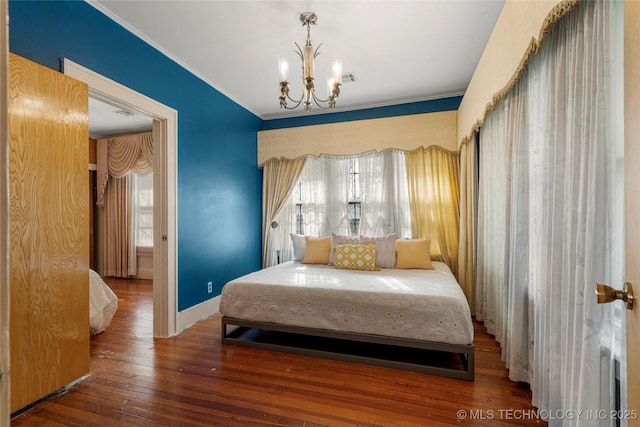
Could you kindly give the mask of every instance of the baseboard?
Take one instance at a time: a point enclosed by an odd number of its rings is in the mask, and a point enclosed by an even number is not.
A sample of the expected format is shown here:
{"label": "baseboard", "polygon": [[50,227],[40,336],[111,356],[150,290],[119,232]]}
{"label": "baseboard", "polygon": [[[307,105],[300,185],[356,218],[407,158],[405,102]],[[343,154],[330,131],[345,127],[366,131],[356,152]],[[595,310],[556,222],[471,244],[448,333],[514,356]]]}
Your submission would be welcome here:
{"label": "baseboard", "polygon": [[147,268],[138,268],[137,270],[137,274],[134,276],[132,276],[133,278],[138,279],[153,280],[153,269]]}
{"label": "baseboard", "polygon": [[177,329],[176,334],[203,320],[219,312],[220,302],[220,295],[211,299],[184,310],[177,313]]}

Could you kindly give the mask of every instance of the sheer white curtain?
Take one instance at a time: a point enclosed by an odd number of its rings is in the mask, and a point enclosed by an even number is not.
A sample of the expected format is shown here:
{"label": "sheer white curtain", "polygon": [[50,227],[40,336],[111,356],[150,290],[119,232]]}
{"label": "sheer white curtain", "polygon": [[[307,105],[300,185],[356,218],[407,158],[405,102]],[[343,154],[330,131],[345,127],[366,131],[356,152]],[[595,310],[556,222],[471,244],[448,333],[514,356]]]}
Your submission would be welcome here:
{"label": "sheer white curtain", "polygon": [[[337,234],[350,235],[350,228],[348,202],[350,197],[350,169],[351,163],[347,157],[319,157],[319,174],[311,177],[314,186],[313,190],[323,194],[312,195],[308,194],[302,195],[312,201],[311,206],[304,203],[307,199],[303,198],[303,212],[305,216],[310,215],[318,221],[317,228],[320,236],[330,236],[332,232]],[[326,207],[319,206],[320,200],[325,200]],[[309,185],[306,189],[311,190]]]}
{"label": "sheer white curtain", "polygon": [[292,210],[297,196],[303,207],[304,234],[318,236],[329,235],[333,233],[346,235],[350,234],[348,203],[351,199],[350,187],[353,183],[349,168],[354,160],[360,164],[356,179],[359,190],[358,199],[362,206],[359,233],[365,235],[382,235],[396,232],[399,238],[410,237],[411,229],[404,153],[390,150],[382,153],[371,153],[357,156],[339,157],[322,156],[309,158],[302,173],[298,197],[295,193],[289,202]]}
{"label": "sheer white curtain", "polygon": [[[411,228],[405,160],[403,152],[389,150],[382,153],[370,153],[354,156],[330,157],[332,156],[309,157],[302,172],[299,185],[287,201],[285,206],[276,219],[279,225],[274,233],[274,246],[280,250],[281,261],[286,261],[292,258],[290,233],[296,233],[296,221],[302,220],[302,234],[314,236],[328,236],[332,233],[347,235],[351,234],[349,202],[353,200],[353,184],[358,186],[358,201],[361,207],[359,234],[371,236],[395,233],[398,238],[411,237]],[[358,162],[359,167],[355,179],[353,174],[353,161]],[[301,205],[300,219],[296,214],[296,203]]]}
{"label": "sheer white curtain", "polygon": [[501,343],[503,356],[513,380],[530,382],[534,405],[548,414],[584,411],[583,416],[550,418],[550,425],[615,425],[617,420],[586,416],[586,411],[614,410],[615,360],[625,355],[616,348],[616,336],[624,333],[620,308],[611,304],[599,306],[595,302],[594,287],[596,281],[621,285],[623,276],[622,224],[619,212],[623,212],[620,182],[620,138],[616,117],[620,100],[615,89],[620,61],[617,53],[617,2],[583,2],[554,26],[546,36],[540,53],[531,59],[525,72],[512,92],[489,114],[481,131],[478,215],[477,292],[476,313]]}
{"label": "sheer white curtain", "polygon": [[360,165],[360,173],[359,177],[360,183],[362,206],[359,234],[369,236],[380,236],[395,233],[397,238],[411,238],[411,221],[409,205],[409,198],[405,156],[403,152],[393,150],[389,150],[379,154],[373,154],[359,157]]}
{"label": "sheer white curtain", "polygon": [[530,381],[528,325],[528,285],[527,258],[529,246],[527,224],[527,204],[529,199],[527,190],[528,164],[525,148],[527,119],[525,112],[525,95],[522,80],[487,118],[481,131],[480,152],[480,183],[478,193],[478,215],[476,297],[476,318],[484,321],[488,332],[494,335],[501,345],[503,358],[509,371],[509,377],[514,381]]}

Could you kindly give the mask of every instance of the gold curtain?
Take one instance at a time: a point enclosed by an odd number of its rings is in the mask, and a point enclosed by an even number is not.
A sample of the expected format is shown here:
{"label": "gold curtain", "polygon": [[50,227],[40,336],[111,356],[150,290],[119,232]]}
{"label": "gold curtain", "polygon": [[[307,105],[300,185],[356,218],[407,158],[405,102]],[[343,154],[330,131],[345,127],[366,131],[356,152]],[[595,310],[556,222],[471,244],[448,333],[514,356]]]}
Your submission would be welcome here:
{"label": "gold curtain", "polygon": [[271,241],[271,223],[283,207],[285,202],[292,192],[301,175],[303,169],[306,162],[306,157],[301,157],[296,159],[274,158],[268,160],[263,166],[263,225],[262,229],[263,235],[263,243],[262,264],[263,268],[269,266],[268,260]]}
{"label": "gold curtain", "polygon": [[477,153],[475,140],[471,139],[463,144],[460,149],[460,228],[458,258],[458,280],[466,296],[470,306],[472,315],[475,315],[475,271],[476,225],[477,175]]}
{"label": "gold curtain", "polygon": [[132,275],[130,269],[135,267],[130,264],[130,260],[132,248],[130,246],[131,230],[130,186],[129,177],[125,175],[124,177],[120,178],[109,177],[109,190],[106,194],[105,205],[108,207],[105,210],[105,239],[102,239],[102,244],[104,256],[104,275],[116,277],[128,277]]}
{"label": "gold curtain", "polygon": [[432,259],[445,262],[450,268],[455,276],[458,277],[458,251],[459,229],[459,154],[448,151],[440,147],[433,146],[426,149],[422,147],[406,154],[406,160],[412,227],[412,234],[414,238],[427,238],[431,240],[431,253]]}

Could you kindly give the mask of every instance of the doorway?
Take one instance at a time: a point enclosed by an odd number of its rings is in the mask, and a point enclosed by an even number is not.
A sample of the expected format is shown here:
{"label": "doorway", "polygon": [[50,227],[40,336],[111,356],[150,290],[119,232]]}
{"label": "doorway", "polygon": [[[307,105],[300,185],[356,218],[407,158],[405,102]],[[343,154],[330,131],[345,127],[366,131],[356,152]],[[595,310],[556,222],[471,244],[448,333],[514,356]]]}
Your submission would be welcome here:
{"label": "doorway", "polygon": [[[126,272],[125,276],[141,279],[153,279],[152,255],[153,241],[152,227],[153,193],[153,172],[146,172],[149,166],[145,159],[139,166],[136,162],[135,170],[139,172],[142,167],[146,173],[142,175],[132,171],[126,177],[127,184],[118,188],[129,188],[124,194],[129,194],[129,201],[121,205],[123,209],[129,209],[129,214],[116,216],[120,221],[106,221],[109,211],[105,203],[105,173],[108,168],[104,159],[100,163],[98,154],[106,155],[107,138],[115,138],[114,142],[123,142],[145,145],[149,143],[152,129],[153,119],[124,109],[119,105],[114,105],[89,97],[89,148],[90,200],[90,268],[97,272],[102,276],[116,276]],[[107,236],[111,236],[111,241],[129,242],[126,248],[120,249],[126,253],[113,257],[106,257],[104,247],[108,247]],[[126,239],[120,226],[128,227],[120,222],[128,218],[132,235]],[[129,260],[124,266],[118,261],[118,268],[114,264],[116,260]],[[114,246],[107,253],[119,252]],[[109,176],[109,180],[120,180]]]}
{"label": "doorway", "polygon": [[63,64],[64,74],[89,84],[89,98],[97,100],[152,119],[152,129],[154,145],[153,163],[154,167],[153,185],[154,189],[154,211],[153,215],[154,229],[153,268],[153,336],[162,338],[177,334],[177,216],[176,209],[177,157],[177,111],[71,61],[65,58]]}

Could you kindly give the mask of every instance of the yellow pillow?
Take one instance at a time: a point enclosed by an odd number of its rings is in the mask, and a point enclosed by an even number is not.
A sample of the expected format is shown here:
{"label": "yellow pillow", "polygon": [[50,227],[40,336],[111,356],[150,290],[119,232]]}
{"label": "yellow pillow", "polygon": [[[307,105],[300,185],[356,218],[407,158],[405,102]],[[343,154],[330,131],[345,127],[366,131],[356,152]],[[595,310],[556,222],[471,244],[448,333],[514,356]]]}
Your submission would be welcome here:
{"label": "yellow pillow", "polygon": [[395,269],[420,269],[433,270],[436,268],[431,264],[430,253],[430,240],[424,239],[413,239],[409,240],[396,240],[396,262]]}
{"label": "yellow pillow", "polygon": [[306,249],[304,257],[301,262],[304,264],[329,264],[329,259],[331,243],[331,237],[324,237],[318,238],[305,236]]}
{"label": "yellow pillow", "polygon": [[334,268],[371,271],[377,271],[380,269],[375,266],[376,258],[376,248],[375,244],[358,245],[354,244],[344,244],[334,246]]}

